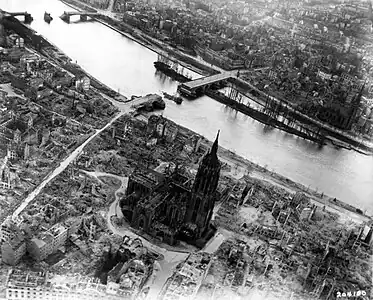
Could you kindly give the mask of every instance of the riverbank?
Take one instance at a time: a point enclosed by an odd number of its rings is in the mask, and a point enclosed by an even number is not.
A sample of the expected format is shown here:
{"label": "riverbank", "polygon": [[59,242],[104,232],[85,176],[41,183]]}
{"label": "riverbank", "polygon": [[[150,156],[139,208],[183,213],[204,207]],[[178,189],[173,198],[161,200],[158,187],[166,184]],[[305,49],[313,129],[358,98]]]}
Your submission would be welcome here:
{"label": "riverbank", "polygon": [[83,70],[79,65],[73,63],[71,58],[65,55],[59,48],[46,38],[40,35],[33,29],[28,25],[23,23],[16,18],[12,17],[7,19],[4,23],[5,27],[12,30],[22,37],[27,45],[32,47],[32,50],[37,52],[53,62],[55,64],[63,68],[67,72],[73,75],[78,77],[83,74],[90,78],[91,86],[104,93],[109,95],[113,98],[117,99],[117,101],[125,101],[126,97],[115,91]]}
{"label": "riverbank", "polygon": [[[298,129],[292,126],[286,125],[284,122],[272,117],[271,116],[249,106],[231,99],[222,93],[218,91],[211,90],[207,90],[206,95],[214,99],[219,102],[228,106],[246,115],[271,128],[275,128],[297,136],[302,138],[316,143],[320,145],[320,146],[325,145],[324,138],[316,133],[317,132],[309,131],[306,132]],[[300,128],[305,130],[302,126]]]}
{"label": "riverbank", "polygon": [[[266,166],[262,166],[243,157],[231,151],[220,146],[219,149],[219,156],[222,161],[230,162],[232,164],[248,172],[249,177],[252,173],[254,178],[259,176],[253,174],[258,174],[262,179],[285,189],[289,189],[294,192],[301,192],[307,195],[321,206],[328,206],[342,214],[349,216],[355,220],[367,221],[372,219],[372,215],[366,215],[361,209],[325,194],[321,191],[315,190],[300,183],[291,180],[279,174],[269,170]],[[212,142],[203,137],[203,142],[201,142],[211,148]]]}
{"label": "riverbank", "polygon": [[[158,41],[137,30],[124,22],[103,14],[100,16],[93,19],[119,33],[127,38],[136,42],[150,50],[159,54],[172,58],[184,67],[194,72],[204,76],[207,76],[219,73],[219,71],[213,68],[199,62],[183,53],[182,54],[175,50],[169,48],[169,46]],[[100,12],[91,7],[74,0],[59,0],[64,4],[78,11],[86,10],[90,9],[90,12]]]}
{"label": "riverbank", "polygon": [[309,126],[316,127],[321,130],[325,138],[338,147],[348,150],[353,150],[365,155],[373,155],[373,148],[372,144],[366,144],[361,140],[357,140],[356,137],[352,136],[346,132],[344,132],[309,116],[304,114],[293,107],[284,99],[278,99],[263,92],[248,82],[238,78],[234,78],[233,80],[239,87],[248,91],[249,95],[244,95],[264,106],[269,100],[273,101],[287,111],[288,116],[300,122],[304,125]]}

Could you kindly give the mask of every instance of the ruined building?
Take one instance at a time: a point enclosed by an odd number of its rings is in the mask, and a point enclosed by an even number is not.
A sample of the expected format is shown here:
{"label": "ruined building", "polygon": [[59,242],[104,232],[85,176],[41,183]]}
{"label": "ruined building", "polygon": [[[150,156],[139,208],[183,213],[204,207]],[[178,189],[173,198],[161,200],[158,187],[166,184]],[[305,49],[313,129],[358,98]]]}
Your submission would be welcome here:
{"label": "ruined building", "polygon": [[26,234],[24,228],[21,224],[20,220],[9,217],[0,225],[0,250],[2,262],[9,265],[16,265],[26,253]]}
{"label": "ruined building", "polygon": [[0,125],[0,156],[6,152],[10,160],[20,159],[28,159],[30,155],[30,147],[34,145],[40,144],[41,136],[41,130],[35,128],[34,125],[36,120],[40,120],[39,115],[30,112],[22,115],[17,112],[10,110],[10,117],[12,118]]}
{"label": "ruined building", "polygon": [[221,164],[217,156],[218,144],[218,135],[210,151],[203,157],[193,184],[177,169],[170,175],[164,175],[152,170],[134,172],[131,176],[129,180],[126,196],[121,201],[121,208],[124,216],[133,228],[139,229],[172,245],[179,239],[185,240],[189,242],[194,242],[206,236],[210,230],[210,224],[217,195],[216,191],[218,184],[220,174]]}

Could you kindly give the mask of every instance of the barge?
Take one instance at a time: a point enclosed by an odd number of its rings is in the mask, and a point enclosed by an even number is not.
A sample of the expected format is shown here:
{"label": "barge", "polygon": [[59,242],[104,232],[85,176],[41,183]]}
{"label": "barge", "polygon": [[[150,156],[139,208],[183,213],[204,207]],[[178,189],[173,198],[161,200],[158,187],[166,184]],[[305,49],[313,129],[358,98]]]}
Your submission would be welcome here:
{"label": "barge", "polygon": [[181,74],[180,74],[165,63],[157,61],[155,62],[154,63],[154,67],[159,71],[177,81],[183,83],[190,81],[191,79]]}

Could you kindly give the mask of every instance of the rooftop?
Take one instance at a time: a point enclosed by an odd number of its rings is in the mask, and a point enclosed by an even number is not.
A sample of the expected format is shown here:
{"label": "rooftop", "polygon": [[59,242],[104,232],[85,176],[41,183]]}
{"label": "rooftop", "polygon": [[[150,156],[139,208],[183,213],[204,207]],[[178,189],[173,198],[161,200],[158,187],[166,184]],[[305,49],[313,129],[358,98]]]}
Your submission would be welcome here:
{"label": "rooftop", "polygon": [[46,231],[40,233],[34,238],[31,240],[33,241],[39,246],[37,247],[42,247],[47,243],[48,243],[52,242],[54,238],[58,236],[67,230],[64,226],[60,224],[56,224]]}
{"label": "rooftop", "polygon": [[53,237],[55,237],[59,235],[65,231],[67,230],[64,226],[60,224],[57,224],[55,225],[48,230],[48,232],[52,234]]}
{"label": "rooftop", "polygon": [[145,169],[147,170],[139,170],[135,171],[132,175],[133,179],[138,182],[149,188],[152,188],[157,185],[164,180],[164,176],[160,173],[150,169]]}

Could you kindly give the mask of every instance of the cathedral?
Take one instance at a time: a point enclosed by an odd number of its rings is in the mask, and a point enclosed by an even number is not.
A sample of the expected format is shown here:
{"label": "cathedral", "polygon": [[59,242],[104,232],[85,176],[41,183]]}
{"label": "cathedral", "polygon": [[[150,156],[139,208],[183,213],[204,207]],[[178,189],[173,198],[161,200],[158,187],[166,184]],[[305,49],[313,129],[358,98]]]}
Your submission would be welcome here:
{"label": "cathedral", "polygon": [[123,215],[133,228],[142,230],[148,234],[158,238],[171,245],[175,245],[179,239],[189,242],[194,242],[205,237],[213,230],[210,224],[217,196],[216,192],[219,180],[221,165],[217,155],[219,132],[212,147],[202,159],[197,172],[194,182],[182,174],[178,168],[168,174],[162,174],[152,170],[140,171],[136,171],[130,176],[126,193],[120,204]]}

